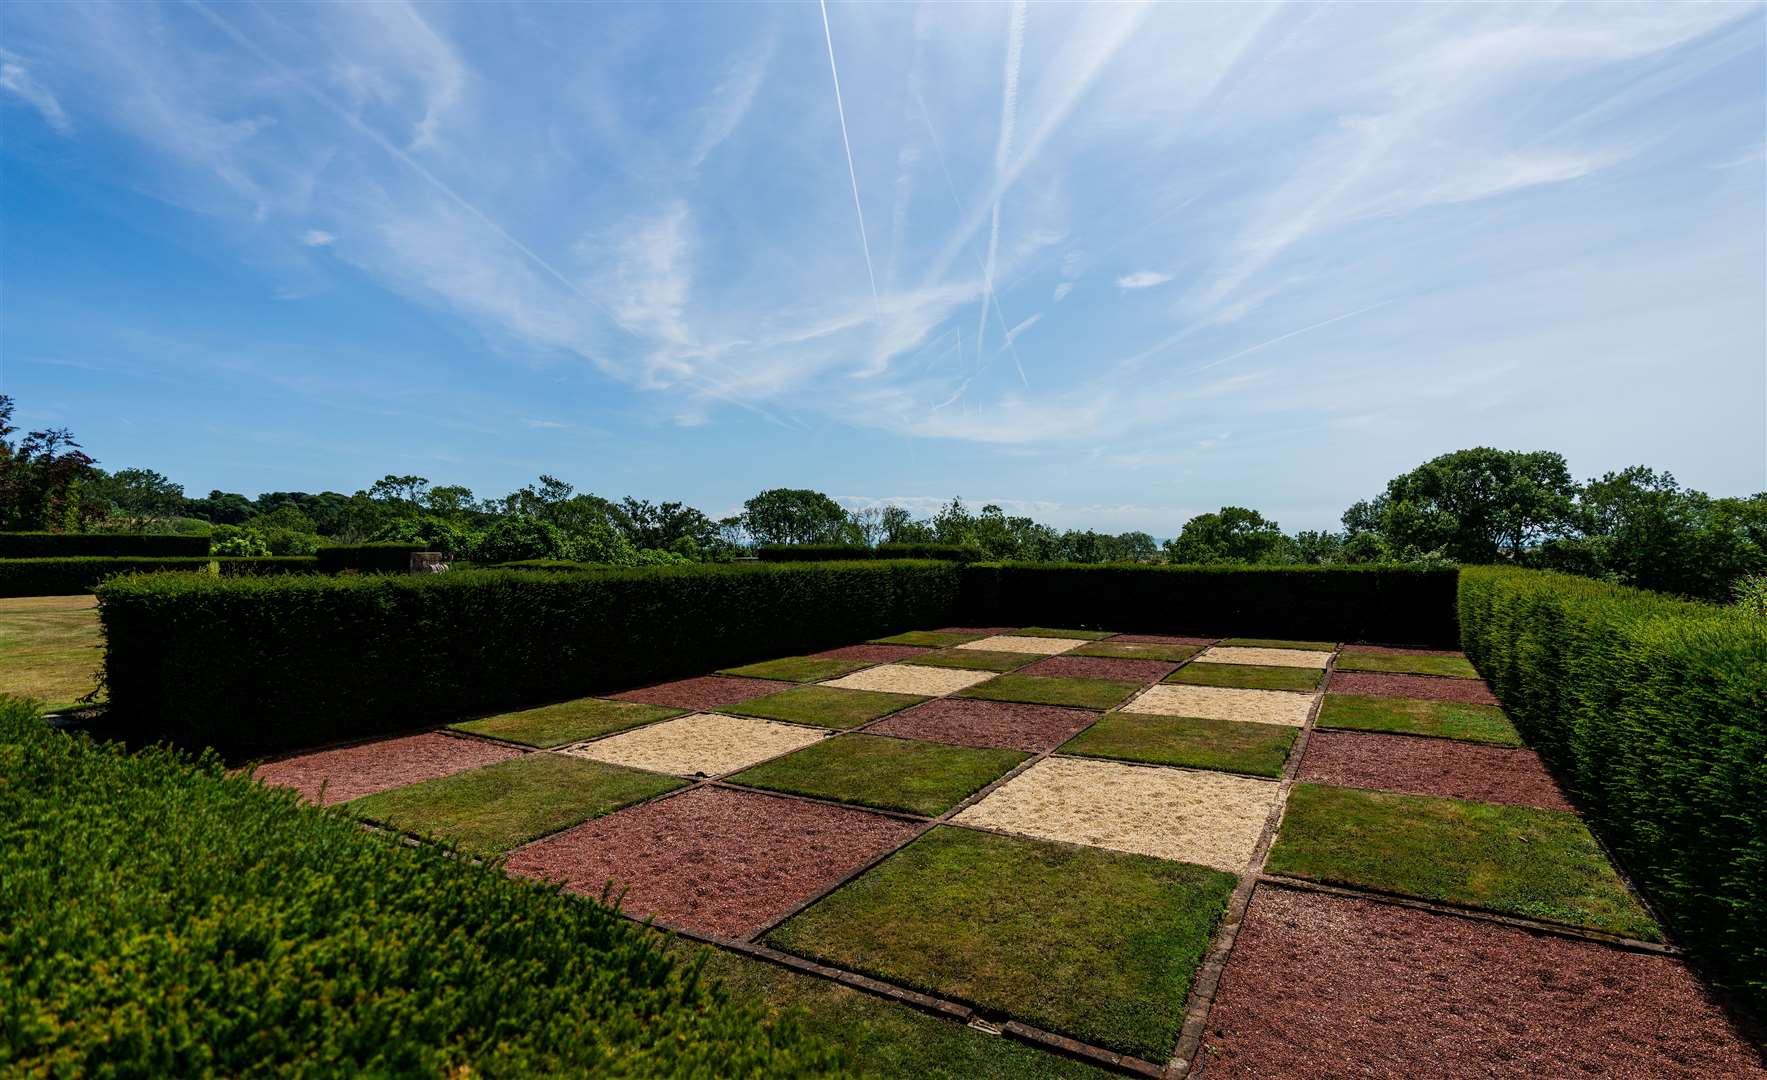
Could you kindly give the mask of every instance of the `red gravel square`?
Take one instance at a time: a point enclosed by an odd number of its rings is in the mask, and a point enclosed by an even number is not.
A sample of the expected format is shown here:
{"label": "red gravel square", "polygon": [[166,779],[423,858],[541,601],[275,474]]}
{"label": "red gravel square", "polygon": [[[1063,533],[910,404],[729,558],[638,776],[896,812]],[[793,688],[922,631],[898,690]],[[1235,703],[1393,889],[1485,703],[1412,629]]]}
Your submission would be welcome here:
{"label": "red gravel square", "polygon": [[1212,645],[1217,639],[1204,637],[1143,634],[1120,634],[1104,640],[1127,642],[1136,642],[1179,645],[1204,646]]}
{"label": "red gravel square", "polygon": [[950,698],[934,700],[898,713],[866,729],[869,733],[984,748],[1004,748],[1036,753],[1055,748],[1094,722],[1098,714],[1086,710],[1044,705]]}
{"label": "red gravel square", "polygon": [[933,649],[914,646],[879,644],[857,644],[810,654],[817,658],[862,661],[881,663],[891,663],[932,652]]}
{"label": "red gravel square", "polygon": [[696,710],[710,709],[793,688],[797,684],[791,682],[716,675],[685,679],[609,695],[613,699]]}
{"label": "red gravel square", "polygon": [[519,756],[523,751],[506,745],[431,732],[315,752],[259,765],[254,775],[268,785],[298,789],[306,801],[317,802],[324,787],[324,804],[335,804],[370,794],[444,776]]}
{"label": "red gravel square", "polygon": [[673,926],[735,939],[756,932],[881,853],[907,840],[916,827],[910,823],[850,808],[726,789],[699,788],[600,818],[518,849],[506,863],[510,873],[564,883],[568,890],[598,897],[611,878],[615,893],[625,889],[623,911],[638,918],[652,916]]}
{"label": "red gravel square", "polygon": [[1323,1076],[1528,1078],[1589,1076],[1738,1078],[1762,1076],[1759,1061],[1684,965],[1675,959],[1368,901],[1260,886],[1253,898],[1210,1013],[1205,1034],[1203,1074],[1208,1077],[1311,1078]]}
{"label": "red gravel square", "polygon": [[1344,646],[1342,652],[1349,654],[1362,654],[1454,658],[1465,658],[1463,652],[1457,650],[1435,649],[1354,644]]}
{"label": "red gravel square", "polygon": [[1163,661],[1138,659],[1074,656],[1051,656],[1018,670],[1017,674],[1063,677],[1109,679],[1155,683],[1178,668],[1179,664]]}
{"label": "red gravel square", "polygon": [[1376,734],[1322,730],[1312,733],[1296,779],[1309,782],[1563,810],[1574,810],[1534,751],[1395,734]]}
{"label": "red gravel square", "polygon": [[1328,692],[1334,693],[1462,702],[1463,703],[1496,705],[1497,700],[1482,680],[1426,676],[1334,671],[1327,687]]}

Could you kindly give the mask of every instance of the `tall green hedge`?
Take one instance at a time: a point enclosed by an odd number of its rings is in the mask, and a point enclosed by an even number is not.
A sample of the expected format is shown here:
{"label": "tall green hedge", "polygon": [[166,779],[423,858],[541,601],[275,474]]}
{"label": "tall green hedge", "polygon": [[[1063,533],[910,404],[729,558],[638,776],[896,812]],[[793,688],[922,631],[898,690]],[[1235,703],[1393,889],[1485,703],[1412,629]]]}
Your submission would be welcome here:
{"label": "tall green hedge", "polygon": [[774,562],[886,559],[937,559],[971,563],[984,557],[979,549],[965,545],[922,543],[885,543],[874,548],[860,544],[810,544],[764,545],[756,549],[757,557],[763,561]]}
{"label": "tall green hedge", "polygon": [[129,756],[113,745],[52,731],[20,699],[0,698],[0,1017],[0,1076],[613,1076],[617,1077],[837,1076],[837,1050],[808,1042],[792,1024],[771,1025],[751,1002],[733,1000],[660,952],[658,938],[600,905],[504,876],[499,869],[367,833],[347,817],[298,805],[294,795],[226,774],[212,755],[195,762],[160,748]]}
{"label": "tall green hedge", "polygon": [[319,571],[326,573],[336,573],[347,570],[369,573],[404,573],[408,571],[410,554],[428,549],[424,545],[405,542],[379,542],[365,544],[320,546],[316,552]]}
{"label": "tall green hedge", "polygon": [[218,578],[206,575],[142,575],[113,579],[98,590],[105,639],[107,691],[117,720],[144,734],[237,751],[267,751],[404,728],[466,714],[610,691],[951,621],[956,612],[959,568],[939,561],[856,563],[706,565],[583,573],[478,569],[416,576]]}
{"label": "tall green hedge", "polygon": [[970,565],[964,572],[965,619],[979,625],[1039,624],[1129,631],[1277,637],[1423,645],[1451,643],[1456,639],[1455,570],[1380,566],[1248,567],[1005,563]]}
{"label": "tall green hedge", "polygon": [[211,571],[230,577],[315,572],[316,559],[301,556],[269,557],[204,557],[197,558],[89,556],[61,558],[0,559],[0,597],[69,595],[93,591],[104,579],[128,573]]}
{"label": "tall green hedge", "polygon": [[1741,612],[1553,573],[1499,568],[1466,568],[1459,588],[1464,647],[1525,736],[1576,793],[1594,825],[1685,944],[1699,954],[1714,973],[1767,1014],[1767,621]]}
{"label": "tall green hedge", "polygon": [[0,559],[96,557],[200,557],[209,554],[210,540],[207,534],[185,535],[104,533],[0,532]]}

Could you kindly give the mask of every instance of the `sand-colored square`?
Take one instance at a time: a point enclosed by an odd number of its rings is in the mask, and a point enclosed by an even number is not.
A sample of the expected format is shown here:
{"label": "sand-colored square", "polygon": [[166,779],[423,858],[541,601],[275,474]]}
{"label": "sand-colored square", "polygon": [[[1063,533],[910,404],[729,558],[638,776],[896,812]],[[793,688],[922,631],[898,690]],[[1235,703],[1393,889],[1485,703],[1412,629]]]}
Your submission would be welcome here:
{"label": "sand-colored square", "polygon": [[1318,695],[1287,691],[1226,688],[1180,684],[1162,684],[1154,686],[1122,707],[1123,711],[1129,712],[1302,726]]}
{"label": "sand-colored square", "polygon": [[900,664],[881,665],[821,684],[829,687],[919,695],[927,697],[941,697],[995,678],[995,672],[925,666],[905,662]]}
{"label": "sand-colored square", "polygon": [[1234,873],[1244,872],[1280,790],[1278,783],[1217,773],[1065,758],[1048,758],[1030,768],[954,818],[956,823],[986,827],[1041,838],[1081,844],[1198,864]]}
{"label": "sand-colored square", "polygon": [[1277,648],[1213,646],[1194,658],[1193,663],[1227,663],[1272,666],[1315,668],[1324,669],[1332,656],[1330,652]]}
{"label": "sand-colored square", "polygon": [[607,763],[684,776],[725,774],[817,742],[832,732],[760,719],[712,714],[693,714],[606,738],[563,748],[563,752]]}
{"label": "sand-colored square", "polygon": [[1008,652],[1025,654],[1056,655],[1078,647],[1090,644],[1089,640],[1046,637],[1037,637],[1013,635],[996,635],[953,646],[957,649]]}

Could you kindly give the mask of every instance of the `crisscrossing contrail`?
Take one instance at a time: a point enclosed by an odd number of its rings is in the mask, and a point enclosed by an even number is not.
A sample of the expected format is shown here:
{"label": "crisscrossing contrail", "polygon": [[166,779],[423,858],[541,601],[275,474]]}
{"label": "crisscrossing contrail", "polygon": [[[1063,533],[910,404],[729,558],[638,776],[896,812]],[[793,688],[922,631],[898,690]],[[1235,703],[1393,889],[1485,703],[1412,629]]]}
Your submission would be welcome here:
{"label": "crisscrossing contrail", "polygon": [[874,305],[881,308],[863,214],[862,207],[844,111],[826,4],[826,0],[819,0],[827,45],[840,125],[852,189],[859,229]]}

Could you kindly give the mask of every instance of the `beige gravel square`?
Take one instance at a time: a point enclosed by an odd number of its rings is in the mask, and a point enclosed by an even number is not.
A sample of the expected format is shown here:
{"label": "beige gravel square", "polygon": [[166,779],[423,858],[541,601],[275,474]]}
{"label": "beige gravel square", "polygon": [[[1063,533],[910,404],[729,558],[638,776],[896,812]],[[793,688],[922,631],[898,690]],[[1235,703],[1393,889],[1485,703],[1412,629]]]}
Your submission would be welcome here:
{"label": "beige gravel square", "polygon": [[901,663],[873,667],[819,685],[848,689],[910,694],[932,697],[941,697],[970,687],[996,677],[996,672],[934,667]]}
{"label": "beige gravel square", "polygon": [[997,635],[957,645],[955,649],[1001,651],[1027,654],[1056,655],[1084,645],[1091,644],[1089,640],[1005,635]]}
{"label": "beige gravel square", "polygon": [[630,732],[563,748],[563,752],[611,764],[685,776],[724,774],[811,744],[834,733],[801,726],[751,718],[709,714],[695,714],[650,725]]}
{"label": "beige gravel square", "polygon": [[1193,663],[1225,663],[1272,666],[1312,668],[1324,669],[1332,656],[1331,652],[1274,648],[1214,646],[1193,658]]}
{"label": "beige gravel square", "polygon": [[1226,688],[1178,684],[1155,685],[1122,707],[1122,711],[1129,712],[1302,726],[1318,695],[1276,690]]}
{"label": "beige gravel square", "polygon": [[1235,873],[1244,872],[1280,790],[1278,783],[1209,772],[1133,765],[1103,761],[1049,758],[1033,766],[954,818],[956,823],[982,826],[1025,835],[1199,864]]}

